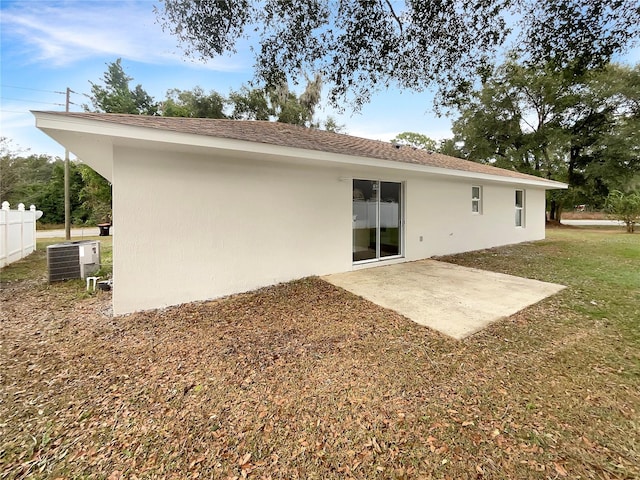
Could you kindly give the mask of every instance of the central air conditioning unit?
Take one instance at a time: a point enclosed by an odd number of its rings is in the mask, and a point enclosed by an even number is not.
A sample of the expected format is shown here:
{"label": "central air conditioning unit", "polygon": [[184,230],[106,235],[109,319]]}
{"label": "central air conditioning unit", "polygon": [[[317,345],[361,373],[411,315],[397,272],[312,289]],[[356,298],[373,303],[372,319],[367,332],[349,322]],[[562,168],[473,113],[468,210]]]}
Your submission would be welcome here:
{"label": "central air conditioning unit", "polygon": [[83,279],[99,270],[100,266],[100,241],[78,241],[74,242],[68,242],[47,246],[47,260],[50,283],[70,279]]}

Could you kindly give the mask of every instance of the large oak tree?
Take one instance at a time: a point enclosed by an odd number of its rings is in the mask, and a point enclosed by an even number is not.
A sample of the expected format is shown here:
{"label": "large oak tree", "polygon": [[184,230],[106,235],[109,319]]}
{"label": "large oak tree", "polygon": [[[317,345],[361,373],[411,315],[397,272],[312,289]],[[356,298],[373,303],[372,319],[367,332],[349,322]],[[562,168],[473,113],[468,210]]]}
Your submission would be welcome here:
{"label": "large oak tree", "polygon": [[518,49],[520,56],[533,63],[552,63],[560,69],[568,67],[579,70],[603,66],[615,55],[636,44],[640,30],[640,9],[636,0],[459,0],[455,1],[387,0],[216,0],[210,1],[164,0],[163,6],[155,9],[162,25],[177,36],[188,54],[206,59],[236,51],[240,40],[248,40],[255,54],[256,75],[268,85],[278,85],[286,78],[295,78],[305,71],[319,72],[330,88],[329,99],[339,107],[346,98],[356,107],[367,101],[374,90],[392,85],[420,91],[436,82],[440,88],[442,104],[466,91],[478,75],[482,76],[500,51]]}

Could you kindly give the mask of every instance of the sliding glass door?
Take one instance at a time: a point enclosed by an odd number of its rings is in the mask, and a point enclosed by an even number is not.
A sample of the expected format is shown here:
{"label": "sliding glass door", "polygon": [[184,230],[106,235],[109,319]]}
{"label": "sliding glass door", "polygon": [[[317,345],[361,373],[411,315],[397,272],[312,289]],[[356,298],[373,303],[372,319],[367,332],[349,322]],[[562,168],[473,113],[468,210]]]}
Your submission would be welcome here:
{"label": "sliding glass door", "polygon": [[377,260],[401,255],[402,225],[402,183],[353,179],[353,262]]}

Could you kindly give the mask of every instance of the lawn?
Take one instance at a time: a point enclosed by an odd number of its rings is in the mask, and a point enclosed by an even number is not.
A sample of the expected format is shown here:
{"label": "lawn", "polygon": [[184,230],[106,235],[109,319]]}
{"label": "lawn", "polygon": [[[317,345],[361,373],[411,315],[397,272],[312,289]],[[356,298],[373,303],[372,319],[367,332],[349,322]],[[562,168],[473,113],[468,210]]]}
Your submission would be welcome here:
{"label": "lawn", "polygon": [[547,240],[448,257],[446,261],[569,285],[564,291],[462,341],[454,341],[314,277],[224,299],[111,318],[108,293],[85,294],[80,281],[47,286],[42,248],[25,268],[20,263],[2,270],[2,319],[0,434],[0,478],[410,478],[583,478],[587,479],[640,478],[640,237],[611,230],[550,229]]}

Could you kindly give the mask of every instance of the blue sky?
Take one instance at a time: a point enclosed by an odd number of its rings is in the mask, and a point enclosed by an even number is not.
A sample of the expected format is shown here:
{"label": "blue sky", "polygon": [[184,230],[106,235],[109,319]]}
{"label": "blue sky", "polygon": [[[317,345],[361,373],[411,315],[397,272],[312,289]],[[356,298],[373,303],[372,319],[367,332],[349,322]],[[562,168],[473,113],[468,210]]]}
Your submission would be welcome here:
{"label": "blue sky", "polygon": [[[166,91],[171,88],[188,89],[199,86],[225,95],[253,78],[253,59],[246,46],[241,45],[237,55],[211,60],[205,63],[186,59],[175,38],[163,31],[157,23],[153,8],[156,2],[149,0],[105,0],[65,1],[33,0],[11,1],[0,0],[1,54],[0,83],[1,87],[0,114],[1,135],[12,140],[14,147],[55,156],[63,156],[62,147],[34,127],[34,119],[28,110],[64,110],[64,95],[60,94],[68,87],[75,91],[71,96],[71,111],[82,111],[82,103],[88,103],[89,81],[100,82],[107,64],[121,58],[126,73],[135,79],[130,86],[140,85],[157,100],[165,98]],[[432,110],[432,92],[418,93],[384,90],[376,93],[361,112],[338,114],[325,106],[316,113],[320,119],[332,115],[345,125],[347,134],[388,141],[402,131],[415,131],[439,140],[451,136],[451,119],[437,118]],[[638,62],[640,49],[636,49],[624,59]]]}
{"label": "blue sky", "polygon": [[[149,94],[158,100],[165,98],[166,91],[171,88],[190,89],[198,85],[207,90],[215,90],[225,95],[253,78],[253,60],[248,48],[241,48],[236,56],[218,58],[204,63],[186,59],[175,38],[161,29],[153,12],[154,2],[150,0],[74,1],[50,1],[46,0],[14,1],[1,1],[1,100],[0,107],[2,136],[10,138],[15,146],[32,152],[63,156],[63,148],[34,127],[34,119],[28,110],[64,110],[64,95],[52,92],[64,92],[67,87],[73,89],[71,111],[81,111],[88,98],[82,95],[90,93],[90,81],[99,82],[109,63],[121,58],[125,72],[134,79],[130,86],[141,84]],[[345,125],[347,134],[388,141],[402,131],[416,131],[438,139],[450,136],[450,119],[436,117],[432,111],[432,93],[421,94],[388,90],[376,93],[371,102],[355,115],[348,111],[340,115],[325,106],[316,113],[320,119],[332,115]]]}

